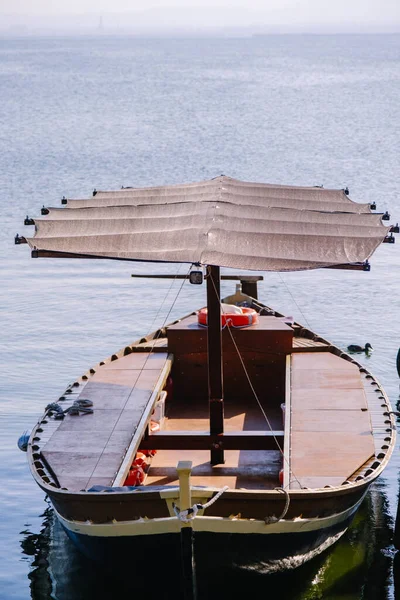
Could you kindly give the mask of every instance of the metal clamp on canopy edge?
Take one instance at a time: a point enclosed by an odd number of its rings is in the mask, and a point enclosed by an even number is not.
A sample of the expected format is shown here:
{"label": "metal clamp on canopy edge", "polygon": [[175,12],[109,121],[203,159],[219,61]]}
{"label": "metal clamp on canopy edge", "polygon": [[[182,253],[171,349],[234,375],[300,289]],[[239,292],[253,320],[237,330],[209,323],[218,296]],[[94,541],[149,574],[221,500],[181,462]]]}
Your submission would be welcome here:
{"label": "metal clamp on canopy edge", "polygon": [[385,237],[383,241],[383,243],[395,243],[395,238],[393,234],[394,233],[390,233],[390,235]]}
{"label": "metal clamp on canopy edge", "polygon": [[23,244],[27,243],[27,242],[25,238],[26,237],[20,236],[17,233],[14,239],[16,245]]}

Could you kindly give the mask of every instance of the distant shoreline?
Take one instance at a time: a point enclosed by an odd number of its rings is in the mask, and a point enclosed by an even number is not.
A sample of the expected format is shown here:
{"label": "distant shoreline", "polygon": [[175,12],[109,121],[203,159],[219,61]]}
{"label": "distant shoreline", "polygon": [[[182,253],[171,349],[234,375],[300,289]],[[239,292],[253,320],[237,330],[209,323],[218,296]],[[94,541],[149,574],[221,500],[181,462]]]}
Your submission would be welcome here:
{"label": "distant shoreline", "polygon": [[203,30],[167,31],[169,32],[153,31],[142,32],[130,31],[113,31],[95,32],[91,31],[53,30],[26,31],[19,28],[0,30],[0,38],[118,38],[155,39],[191,39],[195,38],[202,39],[222,39],[220,38],[233,39],[237,38],[244,39],[259,38],[282,37],[329,37],[338,36],[343,37],[392,36],[396,36],[400,35],[400,29],[397,31],[388,31],[342,32],[338,31],[326,32],[303,31],[283,32],[250,32],[243,30],[234,31],[222,30],[215,31]]}

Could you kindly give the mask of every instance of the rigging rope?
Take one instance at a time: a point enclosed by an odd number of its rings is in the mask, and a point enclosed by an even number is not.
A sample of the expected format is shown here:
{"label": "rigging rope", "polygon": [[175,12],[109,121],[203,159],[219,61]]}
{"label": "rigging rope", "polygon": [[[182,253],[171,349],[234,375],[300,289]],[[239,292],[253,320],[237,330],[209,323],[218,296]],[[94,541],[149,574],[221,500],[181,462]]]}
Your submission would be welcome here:
{"label": "rigging rope", "polygon": [[[165,318],[162,326],[160,330],[164,327],[172,311],[179,296],[184,284],[187,280],[187,279],[192,267],[192,264],[191,264],[186,274],[184,280],[183,278],[182,283],[180,286],[173,302]],[[176,279],[176,277],[173,281],[173,283]]]}
{"label": "rigging rope", "polygon": [[[173,303],[167,315],[164,320],[163,325],[159,329],[156,336],[150,342],[154,342],[150,349],[150,351],[147,356],[141,369],[140,368],[140,373],[142,373],[147,363],[154,348],[156,342],[159,338],[162,332],[163,327],[164,327],[175,304],[185,282],[186,281],[192,266],[191,264],[187,273],[180,286]],[[117,425],[117,422],[111,431],[106,443],[107,444],[111,437]],[[93,469],[91,476],[93,476],[94,470],[95,470],[102,455],[102,453],[98,460]],[[171,288],[176,279],[176,275],[170,287]],[[169,292],[169,289],[163,301],[163,304]],[[161,306],[158,313],[159,314]]]}
{"label": "rigging rope", "polygon": [[275,523],[279,521],[285,517],[289,508],[290,502],[290,496],[287,490],[283,488],[277,488],[279,487],[273,489],[275,489],[275,490],[285,494],[285,506],[283,511],[279,517],[274,516],[274,515],[270,517],[265,517],[264,521],[267,525],[270,524]]}
{"label": "rigging rope", "polygon": [[308,327],[310,327],[309,323],[308,323],[307,319],[304,314],[300,307],[297,303],[296,300],[291,292],[289,287],[286,282],[283,278],[280,272],[278,274],[282,282],[285,286],[288,292],[296,306],[305,322]]}
{"label": "rigging rope", "polygon": [[[53,417],[56,420],[63,420],[66,414],[70,414],[72,416],[78,416],[80,413],[85,414],[93,414],[93,402],[86,399],[78,399],[74,401],[72,405],[65,410],[57,403],[48,404],[45,409],[45,416]],[[188,271],[185,276],[165,319],[162,326],[158,331],[156,336],[151,340],[154,342],[141,370],[142,372],[154,348],[155,343],[160,336],[170,314],[175,305],[184,284],[189,274],[192,267],[192,263]],[[158,316],[172,287],[176,280],[177,274],[172,282],[170,287],[168,290],[153,322],[154,323]],[[102,454],[100,456],[93,469],[91,475],[92,476],[101,458]],[[116,428],[116,423],[107,440],[107,444]]]}
{"label": "rigging rope", "polygon": [[150,326],[149,331],[147,335],[149,335],[153,330],[153,328],[166,301],[169,294],[173,287],[180,272],[182,265],[179,265],[178,270],[169,287],[160,306],[159,307],[157,312]]}

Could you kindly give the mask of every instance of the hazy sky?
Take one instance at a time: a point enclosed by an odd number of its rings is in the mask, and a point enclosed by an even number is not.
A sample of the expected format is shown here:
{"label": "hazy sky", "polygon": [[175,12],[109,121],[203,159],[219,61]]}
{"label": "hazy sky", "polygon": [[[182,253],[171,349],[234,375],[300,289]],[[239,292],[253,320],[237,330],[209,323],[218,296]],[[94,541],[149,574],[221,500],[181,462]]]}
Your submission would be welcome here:
{"label": "hazy sky", "polygon": [[0,27],[5,28],[15,25],[39,27],[54,24],[67,27],[77,23],[85,27],[98,23],[101,15],[105,29],[130,26],[147,29],[153,27],[159,29],[171,27],[237,27],[285,25],[292,28],[308,26],[314,28],[320,26],[346,30],[350,28],[357,30],[400,30],[400,0],[204,0],[122,0],[0,0]]}

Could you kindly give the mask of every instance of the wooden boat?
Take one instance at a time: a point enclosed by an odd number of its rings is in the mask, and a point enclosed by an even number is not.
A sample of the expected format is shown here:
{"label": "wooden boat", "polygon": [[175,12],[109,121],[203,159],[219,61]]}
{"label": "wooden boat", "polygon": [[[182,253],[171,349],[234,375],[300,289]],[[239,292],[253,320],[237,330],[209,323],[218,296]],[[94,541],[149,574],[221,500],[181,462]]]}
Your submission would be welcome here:
{"label": "wooden boat", "polygon": [[[258,301],[257,276],[239,275],[231,278],[241,280],[234,294],[220,301],[220,265],[248,268],[247,254],[258,268],[269,269],[266,259],[254,258],[255,249],[261,250],[258,233],[246,254],[231,260],[215,258],[196,261],[185,249],[169,253],[165,259],[204,263],[207,286],[207,326],[204,326],[204,311],[196,311],[127,346],[91,368],[66,389],[55,405],[50,405],[33,430],[28,445],[28,459],[34,479],[51,500],[57,516],[69,537],[88,555],[110,563],[147,557],[153,552],[178,568],[191,572],[193,562],[272,572],[296,567],[330,546],[346,531],[370,486],[386,466],[395,445],[395,423],[387,396],[378,381],[358,361],[313,332]],[[161,230],[167,238],[172,206],[177,232],[185,239],[175,207],[185,216],[202,210],[204,199],[194,202],[190,195],[214,194],[216,186],[235,189],[224,203],[234,205],[236,188],[259,215],[272,207],[274,215],[305,211],[308,215],[295,215],[301,229],[307,218],[324,220],[323,237],[329,237],[329,225],[335,228],[335,237],[326,243],[341,248],[338,255],[321,259],[313,239],[298,268],[331,267],[366,269],[364,261],[387,236],[380,217],[350,201],[342,191],[248,184],[223,177],[201,184],[130,190],[95,196],[87,200],[66,201],[71,208],[48,210],[44,221],[35,220],[36,236],[27,240],[36,256],[132,258],[162,260],[166,253],[162,236],[155,236],[156,251],[139,245],[144,237],[127,234],[128,207],[137,222],[139,212],[169,211]],[[299,257],[290,256],[291,227],[279,224],[285,231],[285,257],[273,258],[273,268],[293,268]],[[265,236],[266,222],[249,224],[243,206],[238,213],[242,233],[247,225]],[[238,312],[252,315],[248,326],[235,326]],[[343,238],[348,245],[345,254],[357,257],[353,262],[342,263]],[[202,278],[202,269],[195,267],[190,277],[196,283]],[[308,205],[304,209],[287,207],[295,199]],[[293,252],[302,252],[295,231]],[[120,246],[112,247],[109,236],[114,236]],[[153,220],[142,227],[157,228]],[[89,414],[85,414],[85,404],[92,404]],[[103,219],[116,219],[106,226]]]}

